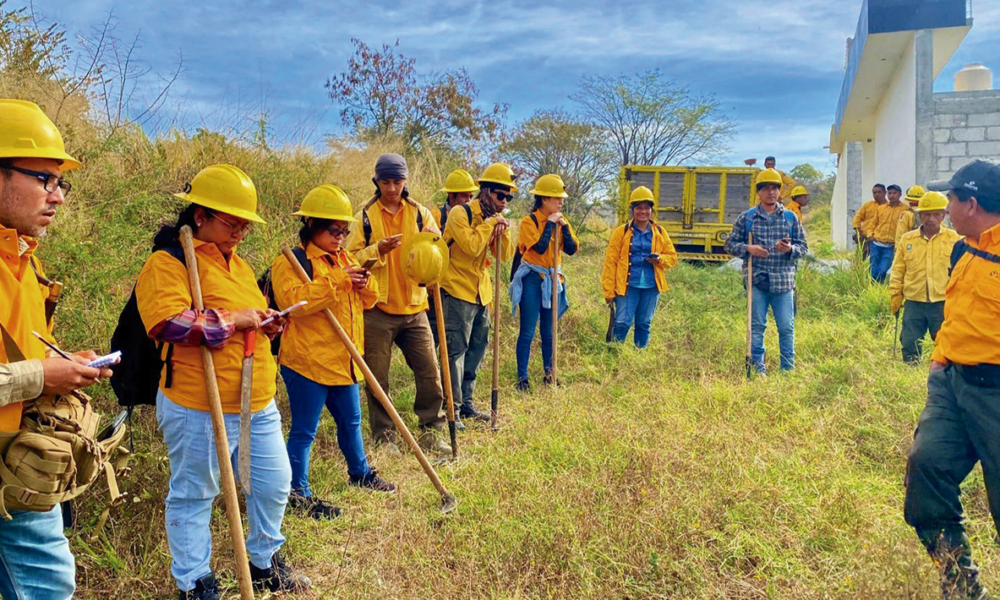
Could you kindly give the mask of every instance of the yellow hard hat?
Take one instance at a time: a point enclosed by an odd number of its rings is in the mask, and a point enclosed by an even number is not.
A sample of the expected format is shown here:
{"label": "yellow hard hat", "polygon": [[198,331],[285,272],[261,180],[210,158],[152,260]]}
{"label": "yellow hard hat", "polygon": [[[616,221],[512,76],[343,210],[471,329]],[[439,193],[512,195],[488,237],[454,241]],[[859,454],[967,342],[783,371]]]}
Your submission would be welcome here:
{"label": "yellow hard hat", "polygon": [[0,158],[43,158],[61,161],[61,170],[65,172],[80,167],[81,163],[66,153],[64,143],[60,133],[53,122],[48,118],[38,105],[27,101],[12,99],[0,99]]}
{"label": "yellow hard hat", "polygon": [[780,173],[774,169],[769,168],[761,171],[757,174],[755,185],[758,189],[763,184],[775,184],[781,187],[783,183]]}
{"label": "yellow hard hat", "polygon": [[555,174],[547,174],[541,176],[536,182],[534,188],[528,193],[535,196],[548,197],[568,198],[565,188],[565,185],[561,177]]}
{"label": "yellow hard hat", "polygon": [[918,207],[915,210],[915,212],[927,212],[946,209],[948,205],[948,199],[942,192],[930,191],[932,192],[927,192],[920,198]]}
{"label": "yellow hard hat", "polygon": [[793,188],[790,195],[793,199],[802,196],[807,196],[809,193],[804,186],[800,185]]}
{"label": "yellow hard hat", "polygon": [[421,232],[412,236],[401,248],[402,270],[407,278],[417,284],[423,286],[435,284],[441,279],[448,265],[449,259],[449,253],[447,244],[440,235],[430,232]]}
{"label": "yellow hard hat", "polygon": [[919,185],[915,185],[910,187],[907,191],[905,196],[905,200],[912,204],[914,203],[918,203],[922,197],[926,192],[925,188]]}
{"label": "yellow hard hat", "polygon": [[632,191],[629,202],[630,206],[633,206],[641,202],[651,202],[655,207],[655,200],[652,192],[647,186],[639,186]]}
{"label": "yellow hard hat", "polygon": [[479,178],[476,183],[481,186],[484,183],[495,183],[509,187],[511,193],[516,193],[518,189],[515,183],[516,176],[510,166],[505,163],[498,162],[490,165],[485,169]]}
{"label": "yellow hard hat", "polygon": [[442,191],[446,193],[477,193],[479,188],[476,185],[471,174],[462,169],[455,169],[446,177],[445,185]]}
{"label": "yellow hard hat", "polygon": [[266,222],[256,214],[258,200],[255,187],[249,176],[239,168],[229,164],[218,164],[209,166],[199,171],[191,181],[186,185],[184,193],[178,193],[174,196],[195,204],[258,223]]}
{"label": "yellow hard hat", "polygon": [[324,184],[310,190],[303,200],[299,210],[292,215],[350,222],[356,222],[351,203],[345,192],[338,187],[331,184]]}

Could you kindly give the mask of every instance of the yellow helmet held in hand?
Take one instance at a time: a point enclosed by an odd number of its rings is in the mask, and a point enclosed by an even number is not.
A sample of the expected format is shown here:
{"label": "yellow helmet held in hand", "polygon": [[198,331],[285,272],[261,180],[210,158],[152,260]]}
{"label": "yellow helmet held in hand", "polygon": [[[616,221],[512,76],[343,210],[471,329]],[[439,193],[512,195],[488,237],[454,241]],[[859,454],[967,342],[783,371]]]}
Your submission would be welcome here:
{"label": "yellow helmet held in hand", "polygon": [[652,192],[647,186],[639,186],[632,191],[629,202],[630,206],[633,206],[641,202],[651,202],[655,208],[655,200]]}
{"label": "yellow helmet held in hand", "polygon": [[412,236],[403,246],[401,250],[402,270],[407,278],[418,285],[422,286],[433,285],[441,279],[448,265],[449,259],[449,253],[447,244],[440,235],[430,232],[421,232]]}
{"label": "yellow helmet held in hand", "polygon": [[66,172],[80,167],[81,163],[66,152],[63,139],[55,124],[48,118],[38,105],[27,101],[12,99],[0,99],[0,158],[43,158],[61,161],[61,171]]}
{"label": "yellow helmet held in hand", "polygon": [[292,215],[350,222],[356,222],[351,203],[345,192],[338,187],[331,184],[324,184],[310,190],[303,200],[299,210]]}
{"label": "yellow helmet held in hand", "polygon": [[799,185],[794,188],[791,192],[790,197],[794,199],[795,198],[803,196],[807,196],[809,193],[804,186]]}
{"label": "yellow helmet held in hand", "polygon": [[780,174],[777,170],[770,168],[762,170],[758,173],[756,179],[755,186],[758,191],[763,184],[774,184],[781,188],[782,186],[782,178]]}
{"label": "yellow helmet held in hand", "polygon": [[939,210],[946,210],[948,203],[947,197],[942,192],[930,191],[932,192],[927,192],[920,198],[918,207],[915,210],[915,212],[927,212]]}
{"label": "yellow helmet held in hand", "polygon": [[917,204],[926,192],[925,188],[919,185],[914,185],[909,188],[906,193],[905,198],[906,201],[912,204]]}
{"label": "yellow helmet held in hand", "polygon": [[209,166],[199,171],[185,187],[185,192],[173,195],[189,202],[254,222],[265,223],[263,219],[256,214],[258,200],[255,187],[249,176],[239,168],[229,164],[218,164]]}
{"label": "yellow helmet held in hand", "polygon": [[565,185],[561,177],[555,174],[547,174],[542,176],[536,181],[534,189],[529,192],[532,196],[567,198],[568,195],[565,189]]}
{"label": "yellow helmet held in hand", "polygon": [[509,187],[511,193],[516,193],[518,189],[515,182],[516,178],[510,166],[505,163],[498,162],[490,165],[485,169],[476,183],[481,186],[484,183],[494,183]]}
{"label": "yellow helmet held in hand", "polygon": [[462,169],[455,169],[446,177],[445,185],[442,191],[446,193],[477,193],[479,188],[476,185],[471,174]]}

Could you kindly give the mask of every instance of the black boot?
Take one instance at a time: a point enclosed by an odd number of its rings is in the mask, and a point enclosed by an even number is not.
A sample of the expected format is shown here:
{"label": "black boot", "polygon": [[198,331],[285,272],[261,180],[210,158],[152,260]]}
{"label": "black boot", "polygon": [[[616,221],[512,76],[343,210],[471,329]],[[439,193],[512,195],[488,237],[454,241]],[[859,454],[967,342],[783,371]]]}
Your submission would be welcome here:
{"label": "black boot", "polygon": [[308,577],[294,573],[291,567],[286,565],[282,556],[277,552],[272,556],[270,568],[260,569],[251,562],[250,567],[252,584],[255,591],[260,592],[265,591],[298,593],[308,590],[311,586],[311,581]]}
{"label": "black boot", "polygon": [[918,535],[940,572],[942,596],[943,600],[991,600],[991,596],[978,580],[978,568],[972,559],[969,541],[962,529],[945,529],[934,532],[926,532],[918,531]]}
{"label": "black boot", "polygon": [[317,520],[332,519],[339,517],[342,513],[342,509],[312,496],[306,496],[296,493],[289,494],[288,502],[289,508],[298,513]]}
{"label": "black boot", "polygon": [[209,574],[198,580],[194,589],[189,591],[179,591],[179,600],[219,600],[219,592],[217,582],[213,574]]}

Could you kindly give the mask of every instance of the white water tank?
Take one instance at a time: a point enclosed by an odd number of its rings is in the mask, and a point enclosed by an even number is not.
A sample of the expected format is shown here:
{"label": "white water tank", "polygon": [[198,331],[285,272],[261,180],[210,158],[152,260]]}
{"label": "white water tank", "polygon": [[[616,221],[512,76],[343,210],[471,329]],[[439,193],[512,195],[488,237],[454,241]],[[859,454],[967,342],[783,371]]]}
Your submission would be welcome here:
{"label": "white water tank", "polygon": [[955,76],[954,89],[956,92],[977,91],[991,90],[993,88],[992,75],[992,71],[980,63],[971,63],[962,68]]}

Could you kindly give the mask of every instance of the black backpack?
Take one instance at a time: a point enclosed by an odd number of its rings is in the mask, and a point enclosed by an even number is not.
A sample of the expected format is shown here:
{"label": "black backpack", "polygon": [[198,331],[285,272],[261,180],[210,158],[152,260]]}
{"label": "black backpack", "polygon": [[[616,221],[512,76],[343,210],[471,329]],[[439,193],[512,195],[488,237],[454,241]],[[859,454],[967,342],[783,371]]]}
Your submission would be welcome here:
{"label": "black backpack", "polygon": [[[110,342],[110,350],[122,352],[120,363],[114,366],[110,382],[120,406],[131,408],[143,405],[155,405],[161,372],[165,363],[167,367],[165,387],[171,387],[172,377],[171,358],[174,344],[168,344],[167,355],[165,361],[161,357],[163,342],[157,342],[148,336],[138,309],[135,288],[133,288],[131,296],[122,311]],[[182,263],[186,265],[183,249],[179,246],[154,247],[154,252],[163,251]]]}
{"label": "black backpack", "polygon": [[955,243],[950,258],[950,262],[949,275],[954,268],[965,253],[969,253],[977,257],[996,263],[1000,264],[1000,256],[981,250],[974,248],[967,243],[964,238]]}
{"label": "black backpack", "polygon": [[[264,272],[258,280],[257,285],[267,300],[268,307],[274,310],[280,310],[275,300],[271,277],[271,270],[269,266]],[[313,273],[312,263],[307,256],[305,250],[299,246],[295,246],[291,250],[310,279],[312,279]],[[281,338],[280,332],[271,341],[271,346],[272,354],[277,356],[280,350]]]}

